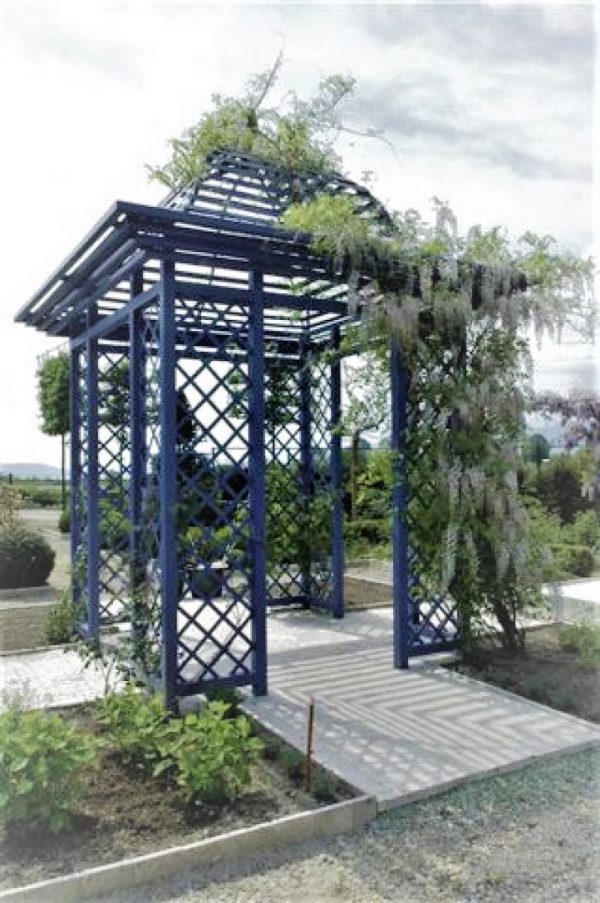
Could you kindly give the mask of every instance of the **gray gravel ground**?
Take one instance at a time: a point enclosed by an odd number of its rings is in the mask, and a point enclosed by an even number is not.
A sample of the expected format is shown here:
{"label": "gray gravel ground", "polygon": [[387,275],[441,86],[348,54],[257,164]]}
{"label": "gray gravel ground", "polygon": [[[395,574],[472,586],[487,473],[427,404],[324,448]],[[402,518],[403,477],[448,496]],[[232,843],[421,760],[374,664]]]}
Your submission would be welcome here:
{"label": "gray gravel ground", "polygon": [[326,842],[306,844],[200,873],[186,873],[166,883],[102,899],[124,903],[159,901],[171,903],[388,903],[420,903],[522,901],[529,903],[578,903],[600,900],[600,749],[545,762],[511,774],[475,782],[443,795],[408,806],[384,816],[354,834],[343,835]]}

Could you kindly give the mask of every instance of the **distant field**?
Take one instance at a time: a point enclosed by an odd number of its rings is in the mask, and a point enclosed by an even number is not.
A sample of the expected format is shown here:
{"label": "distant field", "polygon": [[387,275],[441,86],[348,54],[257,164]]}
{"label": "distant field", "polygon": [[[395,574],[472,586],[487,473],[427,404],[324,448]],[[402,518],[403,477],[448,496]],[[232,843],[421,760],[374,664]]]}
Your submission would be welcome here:
{"label": "distant field", "polygon": [[[60,480],[41,479],[34,479],[30,478],[26,479],[13,478],[12,484],[22,495],[24,507],[60,507],[61,501],[61,484]],[[0,483],[6,484],[10,482],[7,476],[1,476]]]}

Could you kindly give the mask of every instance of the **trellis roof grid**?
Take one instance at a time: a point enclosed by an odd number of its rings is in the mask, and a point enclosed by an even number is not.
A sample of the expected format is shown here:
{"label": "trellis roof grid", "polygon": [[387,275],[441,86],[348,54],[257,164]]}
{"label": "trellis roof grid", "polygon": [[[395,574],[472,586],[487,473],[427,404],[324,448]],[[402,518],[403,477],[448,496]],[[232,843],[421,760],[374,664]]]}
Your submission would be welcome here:
{"label": "trellis roof grid", "polygon": [[150,292],[159,279],[158,266],[150,261],[165,255],[175,255],[179,297],[241,305],[249,303],[246,275],[254,268],[265,272],[265,306],[269,311],[266,322],[267,336],[277,338],[276,318],[287,335],[298,335],[314,324],[320,327],[347,321],[346,290],[329,262],[310,252],[310,236],[285,231],[278,223],[282,212],[293,200],[310,197],[319,192],[353,195],[362,209],[374,211],[384,219],[388,214],[366,189],[338,175],[311,173],[299,177],[243,154],[225,153],[216,155],[206,178],[195,185],[170,193],[158,207],[117,201],[19,312],[16,319],[53,335],[77,335],[86,329],[86,309],[97,301],[99,319],[111,316],[130,301],[128,277],[144,265],[144,288]]}

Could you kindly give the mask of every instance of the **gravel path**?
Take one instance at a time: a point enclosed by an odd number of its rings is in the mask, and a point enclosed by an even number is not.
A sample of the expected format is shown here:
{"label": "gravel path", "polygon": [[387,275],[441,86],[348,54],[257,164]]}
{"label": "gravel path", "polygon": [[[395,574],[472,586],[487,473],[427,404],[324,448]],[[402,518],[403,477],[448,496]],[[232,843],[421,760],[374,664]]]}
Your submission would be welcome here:
{"label": "gravel path", "polygon": [[594,750],[546,762],[509,775],[475,782],[435,798],[407,806],[383,817],[360,831],[319,844],[306,844],[241,863],[232,863],[202,874],[190,873],[163,884],[102,899],[120,903],[163,901],[170,903],[394,903],[425,903],[506,901],[528,903],[581,903],[600,899],[599,807],[600,797],[600,750]]}

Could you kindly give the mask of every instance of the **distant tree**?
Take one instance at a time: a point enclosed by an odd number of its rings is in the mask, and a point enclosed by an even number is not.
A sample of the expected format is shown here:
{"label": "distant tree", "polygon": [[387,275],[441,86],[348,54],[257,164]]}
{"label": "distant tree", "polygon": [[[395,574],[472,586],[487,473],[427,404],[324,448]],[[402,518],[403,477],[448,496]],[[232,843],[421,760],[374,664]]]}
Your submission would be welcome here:
{"label": "distant tree", "polygon": [[69,375],[69,356],[65,353],[61,353],[48,358],[42,362],[37,372],[38,388],[38,398],[42,423],[41,430],[48,436],[61,436],[61,501],[63,510],[66,504],[65,455],[66,436],[70,431],[70,398]]}
{"label": "distant tree", "polygon": [[525,457],[536,464],[538,473],[539,474],[542,462],[550,457],[550,444],[543,434],[535,434],[529,437],[525,449]]}

